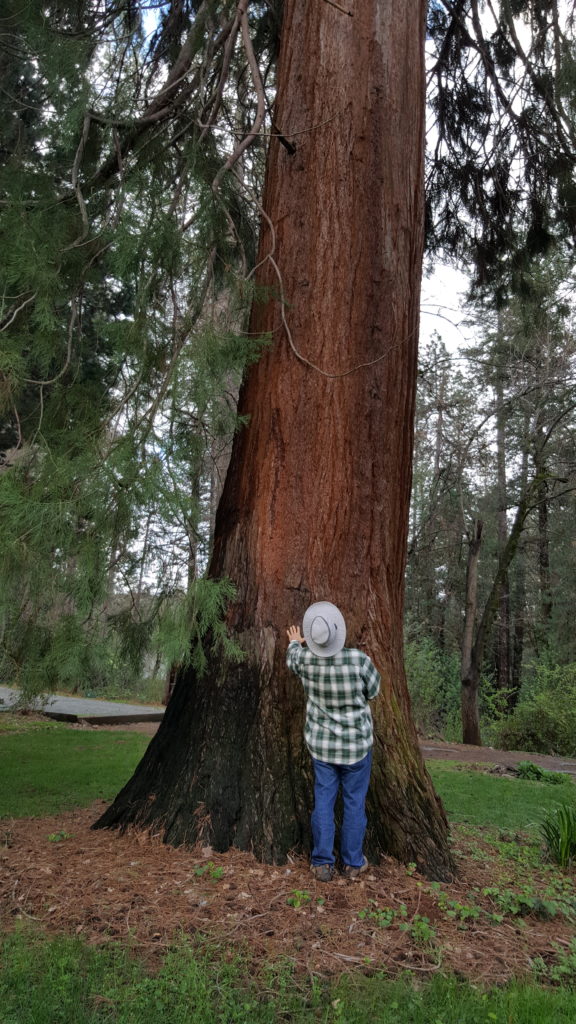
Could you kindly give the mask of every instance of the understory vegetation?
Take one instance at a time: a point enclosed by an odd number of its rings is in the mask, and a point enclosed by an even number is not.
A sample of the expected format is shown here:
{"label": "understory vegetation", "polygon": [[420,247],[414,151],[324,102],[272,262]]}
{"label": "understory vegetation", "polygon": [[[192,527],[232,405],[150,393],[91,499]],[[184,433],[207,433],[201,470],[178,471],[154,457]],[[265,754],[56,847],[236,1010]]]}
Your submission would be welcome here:
{"label": "understory vegetation", "polygon": [[[497,686],[494,677],[487,674],[483,677],[479,695],[479,710],[483,742],[500,749],[554,754],[570,757],[576,756],[576,663],[555,665],[548,654],[539,660],[535,659],[525,666],[524,681],[513,707],[509,708],[509,693]],[[431,638],[416,639],[408,637],[406,645],[406,668],[414,718],[419,731],[424,735],[458,742],[463,737],[460,708],[459,654],[440,650]]]}

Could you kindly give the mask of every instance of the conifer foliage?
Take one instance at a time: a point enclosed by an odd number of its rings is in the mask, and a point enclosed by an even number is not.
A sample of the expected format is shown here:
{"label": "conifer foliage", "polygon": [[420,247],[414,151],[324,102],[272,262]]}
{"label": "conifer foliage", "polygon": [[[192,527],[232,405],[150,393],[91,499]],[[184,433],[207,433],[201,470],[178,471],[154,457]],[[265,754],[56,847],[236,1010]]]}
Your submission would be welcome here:
{"label": "conifer foliage", "polygon": [[[243,365],[259,350],[259,342],[240,333],[249,285],[239,295],[237,268],[251,261],[254,216],[239,189],[229,185],[217,195],[211,185],[225,157],[212,137],[198,146],[206,97],[198,86],[202,54],[212,35],[223,30],[205,14],[199,37],[189,42],[188,66],[196,57],[195,88],[184,97],[181,76],[171,86],[167,60],[183,60],[181,4],[167,9],[152,35],[144,26],[145,4],[58,2],[24,6],[10,2],[3,7],[0,42],[2,133],[0,232],[1,263],[0,354],[0,544],[2,563],[0,654],[3,680],[21,685],[26,695],[59,687],[93,689],[138,669],[159,612],[167,657],[186,657],[190,645],[174,622],[183,618],[190,635],[193,614],[207,588],[196,589],[195,579],[206,560],[209,530],[210,474],[219,449],[235,428],[234,394]],[[227,591],[204,602],[204,633]],[[245,175],[255,187],[259,172],[256,158]]]}
{"label": "conifer foliage", "polygon": [[435,118],[428,164],[428,230],[430,248],[464,258],[474,272],[477,288],[500,292],[508,282],[518,291],[529,274],[531,259],[545,251],[559,236],[573,239],[576,228],[576,194],[574,179],[576,131],[575,113],[576,61],[573,5],[553,0],[431,0],[429,11],[429,99]]}

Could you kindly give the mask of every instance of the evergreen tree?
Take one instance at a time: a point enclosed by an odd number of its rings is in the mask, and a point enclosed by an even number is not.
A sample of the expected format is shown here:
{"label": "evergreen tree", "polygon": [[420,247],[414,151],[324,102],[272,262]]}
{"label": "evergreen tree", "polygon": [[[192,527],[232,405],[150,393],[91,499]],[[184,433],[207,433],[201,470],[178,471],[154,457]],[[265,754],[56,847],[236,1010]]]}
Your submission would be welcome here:
{"label": "evergreen tree", "polygon": [[[420,483],[431,460],[436,467],[453,461],[457,467],[463,517],[459,530],[469,554],[468,565],[474,570],[466,598],[461,590],[465,567],[460,564],[457,609],[471,608],[465,629],[465,673],[472,673],[468,718],[475,721],[467,735],[479,739],[477,698],[481,673],[493,677],[510,706],[516,702],[521,682],[522,658],[541,654],[548,646],[559,649],[553,626],[555,602],[571,601],[554,585],[552,567],[572,555],[565,547],[552,545],[550,523],[554,522],[556,536],[563,516],[572,508],[574,481],[573,466],[567,454],[574,427],[574,349],[571,311],[564,298],[571,288],[571,277],[563,254],[533,263],[530,296],[515,299],[497,313],[477,304],[474,314],[482,339],[463,353],[468,365],[468,412],[465,418],[468,438],[460,447],[460,459],[444,425],[449,422],[449,412],[443,413],[443,430],[440,438],[434,393],[429,407],[421,399],[424,446],[417,433],[415,479]],[[440,592],[428,600],[424,629],[439,643],[441,638],[428,624],[444,617],[446,551],[459,551],[458,525],[451,539],[447,530],[430,530],[427,560],[415,559],[413,543],[408,576],[408,616],[411,623],[426,591],[434,595],[438,580]],[[413,499],[416,508],[431,508],[423,522],[432,524],[443,508],[434,477],[428,474],[429,483]],[[456,401],[449,384],[448,356],[441,355],[443,400],[453,415],[457,414]],[[421,391],[425,397],[429,374],[427,358],[434,367],[434,352],[424,355]],[[507,676],[502,680],[502,644],[506,649]],[[462,628],[458,624],[452,642],[461,643]],[[440,451],[432,460],[429,449],[441,442]],[[425,420],[429,408],[437,423]]]}
{"label": "evergreen tree", "polygon": [[[158,70],[166,35],[159,32],[157,51],[145,40],[136,4],[58,4],[39,10],[11,5],[2,37],[4,103],[8,126],[0,185],[3,196],[0,221],[2,244],[2,404],[0,426],[3,570],[1,647],[4,678],[21,685],[25,694],[111,679],[123,651],[138,672],[150,636],[152,619],[175,593],[188,593],[189,550],[179,554],[185,538],[201,538],[203,511],[195,495],[208,471],[207,454],[214,437],[234,432],[235,414],[223,415],[222,390],[258,349],[258,341],[239,334],[246,299],[239,299],[235,273],[253,245],[249,209],[238,193],[235,222],[210,187],[220,161],[213,145],[202,150],[185,139],[165,138],[150,114],[137,139],[129,126],[149,103],[145,94]],[[186,418],[196,426],[184,445],[182,433]],[[228,324],[224,322],[221,296],[227,295]],[[109,632],[121,638],[109,647]],[[249,173],[257,178],[257,160]]]}

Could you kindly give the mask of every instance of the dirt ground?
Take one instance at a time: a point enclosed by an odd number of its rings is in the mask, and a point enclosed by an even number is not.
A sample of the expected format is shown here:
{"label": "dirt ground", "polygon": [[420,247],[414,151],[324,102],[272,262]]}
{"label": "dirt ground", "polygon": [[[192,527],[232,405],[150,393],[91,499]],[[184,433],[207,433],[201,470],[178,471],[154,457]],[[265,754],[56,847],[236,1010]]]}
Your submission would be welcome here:
{"label": "dirt ground", "polygon": [[[491,984],[529,974],[535,956],[553,964],[560,950],[569,948],[575,925],[560,914],[551,919],[506,917],[500,922],[491,917],[499,908],[484,888],[514,886],[514,864],[500,860],[488,837],[456,830],[453,838],[458,877],[434,890],[426,879],[388,857],[369,869],[356,883],[338,877],[329,884],[316,883],[305,860],[293,857],[283,866],[263,865],[249,854],[233,850],[221,855],[208,848],[177,849],[164,845],[158,836],[131,830],[125,833],[90,828],[104,807],[100,804],[44,819],[3,820],[0,824],[0,927],[8,931],[17,921],[34,920],[50,931],[82,935],[91,944],[124,940],[154,964],[180,931],[189,936],[201,934],[235,947],[241,945],[255,962],[289,958],[298,970],[326,975],[352,970],[384,970],[392,974],[408,969],[423,977],[441,969]],[[523,759],[541,762],[536,755],[521,755],[435,743],[423,742],[425,755],[479,763],[502,757],[504,764]],[[529,877],[533,892],[544,892],[550,881],[545,865]],[[473,906],[482,910],[475,920],[451,917],[446,908]],[[567,892],[576,899],[574,879],[566,880]],[[516,836],[518,850],[525,841]]]}
{"label": "dirt ground", "polygon": [[450,743],[425,739],[421,739],[420,746],[425,759],[440,759],[467,762],[495,764],[507,768],[512,768],[519,763],[525,761],[532,762],[547,770],[576,775],[576,759],[525,752],[500,750],[490,747],[481,747],[456,743]]}

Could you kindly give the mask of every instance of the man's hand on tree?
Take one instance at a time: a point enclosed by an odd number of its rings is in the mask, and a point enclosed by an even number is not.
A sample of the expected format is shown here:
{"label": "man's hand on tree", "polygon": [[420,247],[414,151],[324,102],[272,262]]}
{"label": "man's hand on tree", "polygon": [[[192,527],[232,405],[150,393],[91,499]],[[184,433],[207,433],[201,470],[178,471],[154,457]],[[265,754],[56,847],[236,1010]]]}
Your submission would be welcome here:
{"label": "man's hand on tree", "polygon": [[287,629],[288,641],[289,643],[296,642],[303,644],[305,641],[303,636],[301,635],[299,627],[292,625]]}

